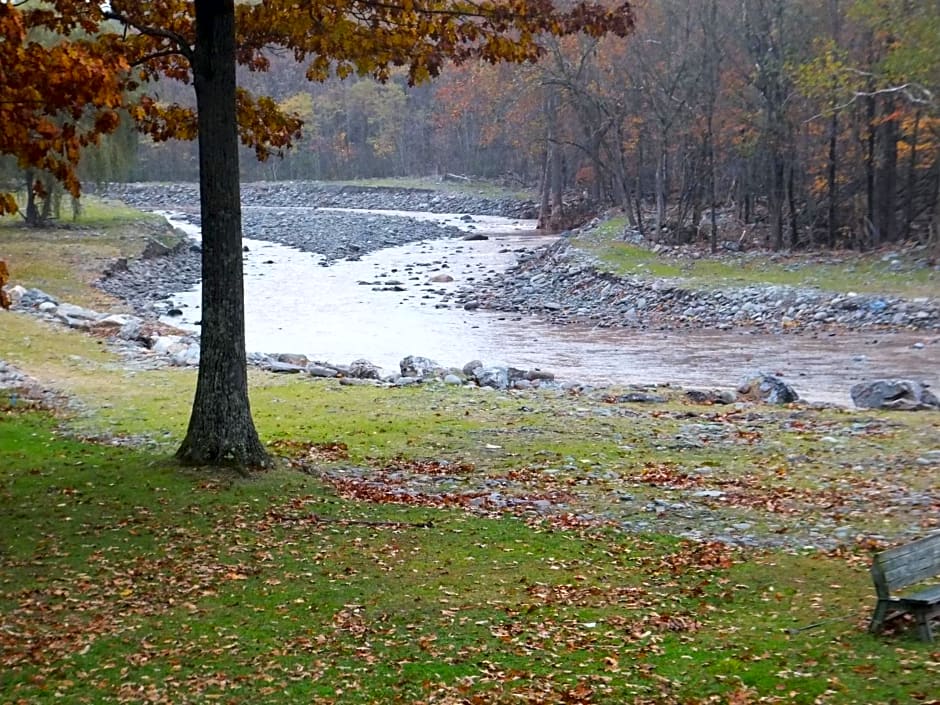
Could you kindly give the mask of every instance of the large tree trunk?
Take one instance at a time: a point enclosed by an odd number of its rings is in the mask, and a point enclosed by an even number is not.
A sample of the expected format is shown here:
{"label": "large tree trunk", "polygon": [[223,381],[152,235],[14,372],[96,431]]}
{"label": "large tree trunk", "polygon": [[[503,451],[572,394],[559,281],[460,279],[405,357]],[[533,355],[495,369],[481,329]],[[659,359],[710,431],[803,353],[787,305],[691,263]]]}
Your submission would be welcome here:
{"label": "large tree trunk", "polygon": [[195,465],[233,465],[241,467],[267,466],[270,459],[256,432],[251,415],[248,394],[244,315],[244,299],[236,105],[234,0],[196,0],[196,44],[193,69],[198,114],[201,212],[203,242],[202,259],[202,316],[201,355],[196,392],[187,435],[176,455],[182,462]]}

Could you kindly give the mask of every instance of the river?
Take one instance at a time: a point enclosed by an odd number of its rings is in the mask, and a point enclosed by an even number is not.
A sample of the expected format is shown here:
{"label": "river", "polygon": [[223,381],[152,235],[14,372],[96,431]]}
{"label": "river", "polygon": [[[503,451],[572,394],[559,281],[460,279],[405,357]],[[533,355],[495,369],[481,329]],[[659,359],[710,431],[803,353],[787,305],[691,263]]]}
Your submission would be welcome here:
{"label": "river", "polygon": [[[940,385],[940,345],[935,334],[840,333],[828,335],[756,334],[746,331],[654,332],[549,325],[535,318],[453,307],[450,297],[457,288],[470,287],[485,275],[504,271],[514,263],[514,251],[550,243],[552,238],[536,234],[533,222],[476,216],[468,223],[466,216],[387,211],[369,212],[424,218],[487,234],[490,239],[470,242],[457,239],[425,241],[379,250],[354,261],[340,260],[327,265],[320,256],[275,243],[246,239],[245,270],[247,351],[302,353],[315,360],[342,364],[363,357],[391,373],[406,355],[420,355],[456,368],[471,360],[552,371],[558,379],[595,384],[644,384],[667,383],[696,388],[732,388],[751,372],[764,371],[783,377],[807,400],[850,405],[849,388],[857,382],[883,377],[916,379]],[[172,297],[184,316],[164,319],[176,325],[198,329],[200,292],[198,287]],[[172,223],[198,238],[198,228],[169,213]],[[431,282],[432,277],[450,275],[452,282]]]}

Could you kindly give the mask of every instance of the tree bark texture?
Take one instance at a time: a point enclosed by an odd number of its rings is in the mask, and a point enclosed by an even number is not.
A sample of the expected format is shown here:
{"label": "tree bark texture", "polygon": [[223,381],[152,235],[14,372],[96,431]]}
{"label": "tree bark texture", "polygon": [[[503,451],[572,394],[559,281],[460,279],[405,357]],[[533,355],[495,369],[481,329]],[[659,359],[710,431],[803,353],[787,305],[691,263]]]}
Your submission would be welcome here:
{"label": "tree bark texture", "polygon": [[898,132],[897,120],[893,116],[895,108],[893,98],[885,101],[884,110],[885,116],[878,128],[878,153],[876,157],[875,183],[876,225],[881,243],[892,242],[897,238],[897,170],[898,152],[897,148]]}
{"label": "tree bark texture", "polygon": [[193,69],[198,115],[200,178],[200,198],[203,242],[202,259],[202,316],[201,355],[196,392],[187,434],[176,455],[183,463],[196,465],[232,465],[242,467],[259,467],[269,464],[269,457],[256,432],[250,411],[245,344],[244,298],[236,104],[234,0],[196,0],[196,43]]}

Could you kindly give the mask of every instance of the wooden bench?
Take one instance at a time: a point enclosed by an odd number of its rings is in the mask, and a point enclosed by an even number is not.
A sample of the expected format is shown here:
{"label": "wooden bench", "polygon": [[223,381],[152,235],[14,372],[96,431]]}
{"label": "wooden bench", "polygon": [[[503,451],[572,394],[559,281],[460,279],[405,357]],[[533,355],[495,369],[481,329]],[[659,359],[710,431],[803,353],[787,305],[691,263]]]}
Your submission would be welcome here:
{"label": "wooden bench", "polygon": [[940,575],[940,531],[919,540],[878,553],[874,558],[871,568],[871,575],[877,592],[878,600],[869,629],[870,633],[880,633],[886,621],[907,612],[914,616],[917,626],[919,638],[924,641],[934,641],[930,622],[933,617],[940,615],[940,585],[927,587],[911,594],[892,596],[893,592]]}

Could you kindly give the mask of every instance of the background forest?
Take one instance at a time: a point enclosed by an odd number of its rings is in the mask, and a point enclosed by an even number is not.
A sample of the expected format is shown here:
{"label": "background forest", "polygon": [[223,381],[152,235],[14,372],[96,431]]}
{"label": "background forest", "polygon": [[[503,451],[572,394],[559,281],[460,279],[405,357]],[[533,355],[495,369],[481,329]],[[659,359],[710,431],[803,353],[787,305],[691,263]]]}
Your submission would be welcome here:
{"label": "background forest", "polygon": [[[243,179],[339,179],[457,174],[501,180],[508,187],[538,187],[553,228],[567,227],[587,207],[623,206],[632,227],[667,242],[747,240],[779,249],[817,246],[869,248],[900,240],[937,241],[940,131],[940,3],[931,0],[648,0],[636,4],[637,30],[629,39],[575,37],[552,39],[547,56],[538,65],[467,65],[448,68],[437,82],[409,89],[404,72],[385,84],[358,78],[309,83],[291,56],[274,57],[270,73],[243,73],[240,83],[305,119],[304,136],[284,158],[259,163],[247,151],[242,160]],[[82,162],[86,181],[119,179],[196,180],[196,143],[136,141],[128,126]],[[189,104],[192,87],[164,80],[155,90],[162,102]]]}

